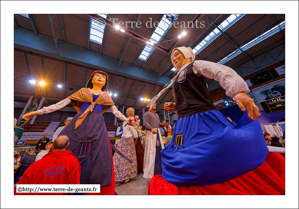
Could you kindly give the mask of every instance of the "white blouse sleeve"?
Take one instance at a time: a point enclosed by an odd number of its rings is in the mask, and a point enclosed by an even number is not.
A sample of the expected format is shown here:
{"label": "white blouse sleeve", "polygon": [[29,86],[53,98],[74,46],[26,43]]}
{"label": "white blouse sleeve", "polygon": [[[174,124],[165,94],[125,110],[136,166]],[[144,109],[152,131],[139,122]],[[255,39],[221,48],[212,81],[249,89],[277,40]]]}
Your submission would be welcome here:
{"label": "white blouse sleeve", "polygon": [[118,110],[116,106],[112,106],[111,108],[111,112],[118,118],[121,120],[125,121],[126,120],[128,119],[120,112]]}
{"label": "white blouse sleeve", "polygon": [[129,126],[131,134],[132,134],[133,138],[134,138],[138,137],[136,129],[132,126]]}
{"label": "white blouse sleeve", "polygon": [[71,99],[67,98],[55,104],[51,105],[47,107],[43,107],[42,109],[38,110],[37,109],[38,115],[47,114],[53,112],[62,108],[66,106],[71,103]]}
{"label": "white blouse sleeve", "polygon": [[194,73],[198,75],[202,75],[210,79],[214,79],[214,80],[218,81],[222,88],[226,90],[226,95],[232,97],[238,93],[243,92],[247,94],[250,92],[246,82],[231,68],[226,66],[211,62],[207,61],[198,60],[194,62],[193,69]]}

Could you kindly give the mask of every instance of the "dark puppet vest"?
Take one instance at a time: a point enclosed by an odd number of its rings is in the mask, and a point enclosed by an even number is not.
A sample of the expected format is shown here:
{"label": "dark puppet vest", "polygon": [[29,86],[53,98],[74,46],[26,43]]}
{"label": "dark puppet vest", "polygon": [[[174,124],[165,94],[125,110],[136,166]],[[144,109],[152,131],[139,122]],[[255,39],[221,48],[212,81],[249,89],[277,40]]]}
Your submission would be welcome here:
{"label": "dark puppet vest", "polygon": [[175,100],[177,109],[178,117],[179,119],[183,117],[192,115],[196,114],[210,110],[216,110],[216,109],[210,96],[206,84],[206,77],[196,75],[193,71],[193,63],[188,65],[186,69],[181,72],[174,84],[173,93]]}

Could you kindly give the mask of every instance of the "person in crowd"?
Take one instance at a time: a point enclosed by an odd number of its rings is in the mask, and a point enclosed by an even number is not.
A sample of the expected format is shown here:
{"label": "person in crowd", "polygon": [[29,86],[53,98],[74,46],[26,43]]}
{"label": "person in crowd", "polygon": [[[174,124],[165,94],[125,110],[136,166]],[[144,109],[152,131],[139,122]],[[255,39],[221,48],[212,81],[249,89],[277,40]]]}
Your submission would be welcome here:
{"label": "person in crowd", "polygon": [[[80,180],[81,168],[80,164],[77,158],[73,155],[72,151],[65,149],[70,145],[69,138],[65,135],[61,135],[54,140],[53,148],[53,152],[51,152],[46,155],[41,159],[32,164],[25,172],[18,183],[19,184],[80,184]],[[34,195],[38,194],[45,195],[45,193],[29,193],[29,194]],[[24,194],[28,194],[28,193],[16,193],[16,189],[14,193],[20,195]],[[48,193],[47,194],[57,195],[60,193]],[[67,194],[66,192],[61,194]]]}
{"label": "person in crowd", "polygon": [[[205,194],[210,195],[246,195],[253,194],[260,195],[264,194],[279,195],[285,194],[285,186],[284,173],[285,161],[283,155],[269,152],[264,140],[262,130],[258,119],[260,115],[259,110],[252,99],[247,95],[250,91],[245,81],[232,69],[226,66],[211,62],[199,60],[195,61],[195,55],[190,47],[179,47],[172,50],[171,59],[173,65],[178,71],[168,86],[163,89],[154,97],[150,101],[150,106],[173,84],[173,93],[176,103],[168,102],[164,104],[164,110],[169,111],[177,111],[178,117],[173,134],[174,139],[162,152],[162,175],[155,175],[150,181],[148,194],[153,195]],[[216,80],[226,92],[226,95],[232,97],[240,109],[226,116],[233,117],[238,123],[234,125],[214,106],[207,87],[207,78]]]}
{"label": "person in crowd", "polygon": [[146,178],[151,178],[155,175],[160,174],[162,173],[161,160],[161,150],[164,149],[164,146],[159,128],[160,124],[160,122],[159,115],[155,113],[156,108],[156,104],[153,104],[149,111],[144,114],[144,121],[146,132],[145,146],[144,161],[144,173],[143,177]]}
{"label": "person in crowd", "polygon": [[37,155],[35,159],[35,161],[37,161],[41,159],[47,154],[48,154],[51,149],[53,145],[53,142],[48,142],[46,146],[45,145],[45,150],[41,150]]}
{"label": "person in crowd", "polygon": [[271,135],[269,133],[265,132],[264,135],[265,141],[266,139],[266,143],[268,146],[268,144],[272,146],[283,147],[283,145],[279,142],[279,138],[275,135],[274,134],[272,138]]}
{"label": "person in crowd", "polygon": [[[83,184],[101,184],[101,193],[96,193],[93,195],[115,195],[115,181],[113,164],[112,151],[115,147],[111,145],[107,134],[107,130],[103,115],[109,108],[113,114],[121,120],[125,121],[128,119],[119,112],[112,99],[109,95],[109,77],[105,72],[98,70],[92,73],[86,85],[86,88],[82,88],[65,99],[55,104],[45,107],[40,110],[25,114],[23,118],[27,120],[35,116],[50,113],[60,109],[71,103],[78,113],[74,117],[68,125],[61,131],[60,135],[65,135],[69,137],[70,141],[70,146],[67,147],[79,161],[82,169],[81,173],[80,182]],[[92,195],[92,193],[87,193],[87,195]]]}
{"label": "person in crowd", "polygon": [[16,184],[19,180],[20,178],[30,165],[35,162],[36,154],[37,153],[33,150],[30,150],[28,154],[23,157],[22,156],[21,163],[21,164],[19,168],[15,174],[14,183]]}
{"label": "person in crowd", "polygon": [[43,138],[40,139],[37,144],[36,147],[37,152],[40,152],[41,150],[45,150],[45,147],[48,142],[50,142],[50,138],[49,140],[48,135],[46,132],[43,136],[42,134]]}
{"label": "person in crowd", "polygon": [[65,127],[66,126],[67,126],[69,122],[74,118],[72,117],[68,117],[64,122],[64,126],[58,128],[55,132],[52,137],[52,142],[54,142],[57,137],[58,137],[61,132]]}
{"label": "person in crowd", "polygon": [[271,146],[283,147],[283,145],[279,142],[279,138],[275,135],[273,135],[272,138],[271,142]]}
{"label": "person in crowd", "polygon": [[126,114],[130,121],[128,122],[130,123],[124,122],[123,128],[123,132],[122,137],[117,147],[119,151],[125,155],[128,158],[134,162],[131,163],[129,162],[118,154],[119,153],[114,153],[113,161],[114,163],[115,181],[118,182],[126,183],[127,182],[131,179],[137,176],[137,160],[135,146],[133,137],[138,137],[137,133],[133,125],[134,121],[130,120],[134,115],[135,110],[133,108],[129,108],[126,110]]}
{"label": "person in crowd", "polygon": [[14,174],[16,174],[16,173],[19,168],[21,164],[20,161],[21,161],[20,152],[15,151],[14,156]]}
{"label": "person in crowd", "polygon": [[123,122],[122,120],[121,124],[117,129],[116,136],[117,136],[121,139],[122,138],[123,130]]}
{"label": "person in crowd", "polygon": [[21,159],[21,155],[20,152],[16,151],[14,154],[14,165],[20,165],[21,163],[20,164]]}
{"label": "person in crowd", "polygon": [[284,129],[281,145],[282,144],[284,148],[285,146],[285,131]]}
{"label": "person in crowd", "polygon": [[166,145],[167,131],[166,121],[162,121],[159,129],[160,129],[162,140],[163,138],[163,143],[165,147]]}
{"label": "person in crowd", "polygon": [[265,142],[267,146],[271,146],[271,142],[272,138],[269,133],[265,132],[263,133],[264,135]]}
{"label": "person in crowd", "polygon": [[167,145],[168,146],[172,140],[172,126],[170,125],[168,120],[167,120],[165,125],[167,129],[166,146]]}
{"label": "person in crowd", "polygon": [[20,164],[18,165],[14,165],[14,171],[16,172],[20,166]]}

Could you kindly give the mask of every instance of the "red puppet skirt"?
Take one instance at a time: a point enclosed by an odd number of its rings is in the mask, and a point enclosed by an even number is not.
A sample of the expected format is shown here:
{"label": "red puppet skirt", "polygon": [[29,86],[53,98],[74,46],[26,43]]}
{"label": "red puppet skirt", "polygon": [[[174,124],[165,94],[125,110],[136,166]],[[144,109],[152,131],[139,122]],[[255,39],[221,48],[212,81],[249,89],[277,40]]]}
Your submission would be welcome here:
{"label": "red puppet skirt", "polygon": [[152,178],[149,185],[148,194],[151,195],[285,195],[285,159],[282,155],[273,152],[269,152],[265,161],[261,166],[247,173],[237,177],[221,183],[211,185],[199,186],[177,186],[170,183],[165,180],[161,175],[157,175]]}

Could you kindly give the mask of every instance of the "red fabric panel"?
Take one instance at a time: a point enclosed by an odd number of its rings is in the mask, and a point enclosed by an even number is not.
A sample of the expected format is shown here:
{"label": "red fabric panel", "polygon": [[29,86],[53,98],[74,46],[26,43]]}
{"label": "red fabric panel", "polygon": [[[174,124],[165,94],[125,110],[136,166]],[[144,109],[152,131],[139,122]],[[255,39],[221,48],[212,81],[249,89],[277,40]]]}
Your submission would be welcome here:
{"label": "red fabric panel", "polygon": [[245,174],[225,182],[212,185],[198,186],[189,186],[185,187],[181,186],[176,186],[168,182],[159,175],[154,176],[151,180],[148,191],[148,195],[285,195],[285,159],[281,154],[269,152],[265,161],[261,166]]}
{"label": "red fabric panel", "polygon": [[[65,184],[80,184],[81,167],[76,157],[74,157],[72,152],[68,150],[59,151],[51,152],[46,155],[40,160],[35,162],[28,167],[21,178],[17,184]],[[53,168],[56,172],[56,167],[64,167],[62,174],[49,178],[45,173],[46,169]],[[14,195],[69,195],[66,193],[16,193],[16,186],[14,190]]]}

